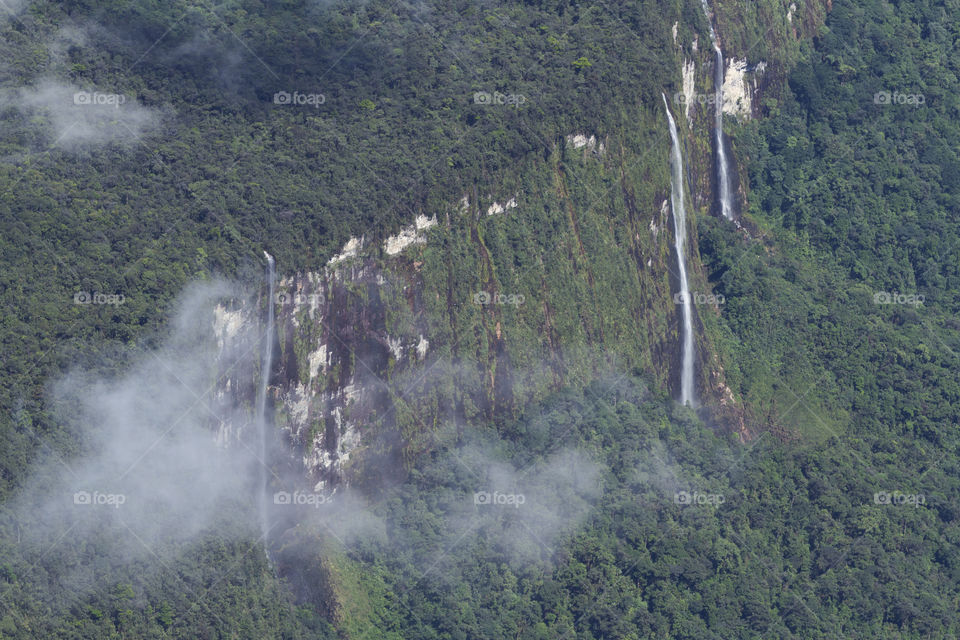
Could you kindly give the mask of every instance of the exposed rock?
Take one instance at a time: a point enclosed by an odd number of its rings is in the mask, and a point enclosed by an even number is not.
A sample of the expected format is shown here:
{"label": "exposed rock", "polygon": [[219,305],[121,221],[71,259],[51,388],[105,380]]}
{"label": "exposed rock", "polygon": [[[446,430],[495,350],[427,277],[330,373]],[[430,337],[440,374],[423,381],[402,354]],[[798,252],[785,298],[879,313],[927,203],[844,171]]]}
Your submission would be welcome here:
{"label": "exposed rock", "polygon": [[389,237],[384,243],[384,250],[389,255],[395,255],[412,245],[425,243],[426,239],[422,236],[418,234],[415,227],[409,227],[402,230],[398,235]]}
{"label": "exposed rock", "polygon": [[685,115],[689,125],[693,126],[690,110],[696,93],[695,84],[695,60],[684,60],[682,67],[682,81],[683,93],[685,101],[684,108]]}
{"label": "exposed rock", "polygon": [[384,250],[387,254],[392,256],[398,254],[411,245],[422,244],[426,242],[426,238],[419,231],[425,230],[437,224],[436,217],[430,218],[419,214],[416,219],[414,225],[402,229],[400,233],[395,236],[388,237],[384,244]]}
{"label": "exposed rock", "polygon": [[339,263],[356,256],[363,246],[363,238],[350,238],[341,251],[341,253],[334,256],[328,262],[328,266],[332,267]]}
{"label": "exposed rock", "polygon": [[595,135],[577,134],[570,134],[566,136],[566,144],[575,149],[584,149],[585,152],[590,152],[596,155],[603,155],[605,152],[605,146],[603,142],[598,142]]}
{"label": "exposed rock", "polygon": [[222,352],[226,345],[238,336],[244,324],[244,313],[240,310],[228,310],[224,305],[217,305],[214,309],[214,313],[213,332],[217,339],[218,349]]}
{"label": "exposed rock", "polygon": [[487,215],[490,216],[497,214],[504,213],[507,209],[517,208],[516,195],[504,204],[501,204],[495,201],[487,210]]}
{"label": "exposed rock", "polygon": [[416,349],[418,355],[418,359],[423,359],[426,355],[427,351],[429,347],[429,341],[425,339],[421,334],[419,340],[417,344]]}
{"label": "exposed rock", "polygon": [[572,134],[567,136],[567,143],[575,148],[581,148],[585,146],[592,150],[596,143],[596,138],[592,135],[588,137],[583,134]]}
{"label": "exposed rock", "polygon": [[729,59],[727,63],[727,68],[724,73],[723,94],[723,114],[746,118],[751,117],[751,93],[745,78],[747,71],[747,59]]}

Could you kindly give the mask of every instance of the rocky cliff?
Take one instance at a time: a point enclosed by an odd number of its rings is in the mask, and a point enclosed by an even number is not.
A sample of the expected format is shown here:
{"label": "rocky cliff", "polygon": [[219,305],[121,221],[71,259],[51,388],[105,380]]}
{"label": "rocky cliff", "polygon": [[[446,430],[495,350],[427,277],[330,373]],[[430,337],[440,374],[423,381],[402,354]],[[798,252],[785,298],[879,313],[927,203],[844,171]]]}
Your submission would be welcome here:
{"label": "rocky cliff", "polygon": [[[503,428],[528,404],[565,385],[587,385],[601,370],[640,371],[674,396],[678,386],[679,314],[673,296],[668,164],[664,114],[641,103],[632,132],[575,131],[556,137],[551,154],[518,167],[513,184],[467,186],[462,199],[432,211],[410,211],[410,225],[381,236],[369,231],[350,240],[317,270],[289,273],[279,264],[276,300],[277,348],[269,385],[276,425],[315,491],[333,491],[342,484],[372,482],[381,474],[402,473],[404,460],[431,450],[441,426],[463,429],[479,419]],[[705,315],[721,313],[698,259],[696,221],[715,212],[710,134],[712,105],[695,97],[713,95],[711,57],[703,46],[705,22],[674,27],[678,92],[693,92],[673,102],[690,159],[692,289],[705,298],[697,307],[697,385],[704,417],[719,428],[750,436],[749,421],[725,378],[724,356],[713,347],[712,328]],[[796,39],[816,31],[826,6],[816,3],[800,9],[786,3],[782,15],[749,12],[748,28],[735,26],[736,8],[723,6],[717,17],[719,36],[733,53],[725,74],[725,110],[731,126],[763,115],[764,91],[775,97],[779,71],[794,52]],[[243,306],[233,311],[222,309],[219,330],[225,337],[238,324],[255,322],[258,314]],[[762,28],[795,44],[774,47],[747,43]],[[253,381],[231,373],[222,392],[240,393],[253,388]],[[741,202],[749,185],[738,184]],[[751,242],[748,223],[743,241]]]}

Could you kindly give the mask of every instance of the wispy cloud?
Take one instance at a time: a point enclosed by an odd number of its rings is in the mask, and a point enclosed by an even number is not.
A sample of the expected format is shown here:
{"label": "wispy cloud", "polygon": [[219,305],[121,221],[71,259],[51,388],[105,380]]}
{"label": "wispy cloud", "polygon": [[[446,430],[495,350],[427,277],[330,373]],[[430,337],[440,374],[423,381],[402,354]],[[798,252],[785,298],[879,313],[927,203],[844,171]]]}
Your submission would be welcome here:
{"label": "wispy cloud", "polygon": [[15,108],[28,117],[31,124],[47,129],[48,145],[70,150],[114,144],[132,145],[143,142],[144,137],[159,129],[162,118],[160,111],[140,105],[135,97],[123,93],[89,87],[81,87],[48,77],[31,86],[6,91],[0,102],[3,106]]}

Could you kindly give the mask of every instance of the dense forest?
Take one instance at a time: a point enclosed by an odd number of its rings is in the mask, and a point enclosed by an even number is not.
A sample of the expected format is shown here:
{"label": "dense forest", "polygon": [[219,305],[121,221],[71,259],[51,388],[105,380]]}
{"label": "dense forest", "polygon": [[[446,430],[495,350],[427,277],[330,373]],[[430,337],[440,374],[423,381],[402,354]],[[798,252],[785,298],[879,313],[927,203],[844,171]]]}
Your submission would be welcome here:
{"label": "dense forest", "polygon": [[[712,112],[673,108],[686,143],[692,283],[723,303],[697,308],[701,408],[676,402],[676,324],[665,213],[670,181],[664,98],[682,90],[687,59],[697,60],[696,88],[712,92],[706,17],[700,2],[686,0],[478,2],[189,1],[9,2],[0,18],[0,337],[3,353],[0,430],[0,638],[952,638],[960,634],[960,294],[960,62],[958,0],[731,1],[717,4],[715,22],[729,55],[765,65],[751,115],[723,118],[738,173],[739,225],[714,215],[710,149]],[[124,411],[175,417],[181,405],[163,406],[174,365],[186,368],[206,352],[178,335],[207,326],[181,310],[194,286],[227,281],[248,291],[264,291],[262,251],[271,251],[282,276],[320,270],[353,237],[378,247],[420,215],[439,220],[427,242],[389,264],[407,279],[381,311],[393,323],[411,322],[397,300],[415,300],[444,373],[398,370],[391,408],[370,417],[351,483],[328,505],[305,509],[266,546],[217,457],[183,483],[205,518],[182,522],[162,509],[108,508],[63,525],[72,497],[43,498],[85,470],[114,424],[91,424],[88,404],[112,384],[148,386]],[[478,310],[467,302],[486,285],[526,303]],[[153,539],[136,527],[137,518],[165,523]],[[493,216],[487,207],[516,195],[521,205]],[[302,356],[282,343],[283,373]],[[350,298],[368,304],[369,290],[347,282]],[[504,383],[517,390],[506,410],[497,403]],[[604,144],[580,148],[571,136],[582,132]],[[209,371],[183,378],[205,387]]]}

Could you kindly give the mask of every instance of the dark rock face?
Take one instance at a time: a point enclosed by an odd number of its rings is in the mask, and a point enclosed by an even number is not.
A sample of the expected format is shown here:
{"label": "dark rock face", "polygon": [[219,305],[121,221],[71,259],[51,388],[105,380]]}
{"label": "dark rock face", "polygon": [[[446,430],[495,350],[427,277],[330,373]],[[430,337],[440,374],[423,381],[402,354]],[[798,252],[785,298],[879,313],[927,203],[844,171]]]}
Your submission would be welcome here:
{"label": "dark rock face", "polygon": [[[402,293],[416,288],[416,282],[407,281],[402,274],[385,272],[371,255],[353,257],[329,266],[321,273],[298,274],[281,282],[277,289],[287,294],[278,310],[278,323],[284,336],[282,365],[276,373],[277,424],[283,429],[291,445],[301,450],[306,474],[319,491],[331,490],[345,481],[351,453],[361,445],[362,431],[375,423],[380,433],[392,432],[396,424],[394,399],[397,389],[389,381],[401,371],[422,362],[426,351],[417,332],[419,311],[415,296],[408,300]],[[388,329],[388,313],[396,313],[413,319],[399,331]]]}
{"label": "dark rock face", "polygon": [[[544,191],[535,198],[523,194],[481,198],[476,193],[434,218],[419,216],[414,224],[382,242],[353,238],[322,270],[281,275],[276,284],[276,343],[269,390],[277,432],[284,435],[286,454],[273,461],[318,492],[330,494],[346,484],[371,489],[404,473],[404,462],[431,450],[444,429],[461,430],[478,421],[507,426],[525,406],[566,385],[585,385],[612,370],[643,373],[664,390],[674,389],[679,367],[678,317],[670,279],[672,235],[666,203],[667,183],[651,190],[655,174],[635,170],[636,161],[629,156],[611,157],[612,141],[603,137],[604,154],[557,153],[535,170]],[[724,382],[722,363],[716,359],[701,321],[697,321],[696,386],[702,409],[724,427],[739,430],[741,410]],[[575,172],[593,172],[614,186],[609,205],[586,207],[587,189],[570,180],[575,162]],[[221,393],[241,398],[255,387],[256,365],[235,368],[221,383]],[[260,326],[252,309],[266,308],[262,299],[223,312],[222,325]],[[705,282],[698,259],[694,218],[691,222],[690,269],[699,290]]]}

